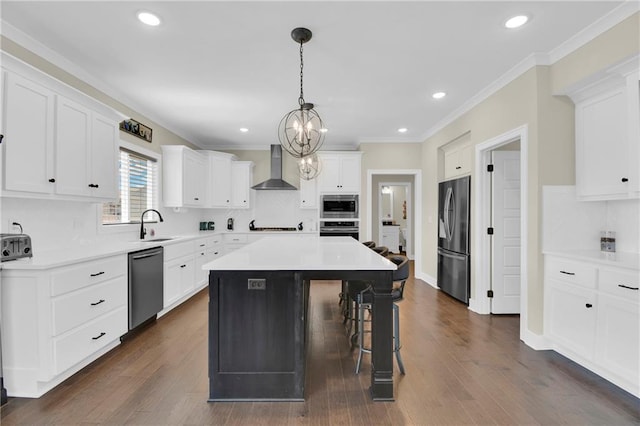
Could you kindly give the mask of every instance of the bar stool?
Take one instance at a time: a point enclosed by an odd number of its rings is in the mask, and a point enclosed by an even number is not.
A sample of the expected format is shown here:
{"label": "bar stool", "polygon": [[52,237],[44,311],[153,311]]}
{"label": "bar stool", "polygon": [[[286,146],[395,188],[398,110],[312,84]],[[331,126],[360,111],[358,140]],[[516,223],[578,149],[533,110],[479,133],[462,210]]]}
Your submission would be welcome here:
{"label": "bar stool", "polygon": [[371,249],[376,252],[382,256],[386,257],[388,255],[389,251],[387,247],[385,246],[376,246]]}
{"label": "bar stool", "polygon": [[374,241],[366,241],[361,244],[363,244],[369,248],[372,248],[376,246],[376,242]]}
{"label": "bar stool", "polygon": [[[339,306],[343,305],[342,304],[347,302],[347,288],[346,281],[343,280],[341,286],[341,291],[339,294]],[[362,243],[362,244],[369,248],[373,249],[376,245],[376,241],[366,241]],[[346,323],[346,318],[347,310],[343,308],[343,316],[345,316],[345,321]]]}
{"label": "bar stool", "polygon": [[[397,270],[394,271],[392,276],[393,282],[392,294],[393,308],[393,338],[394,342],[393,349],[401,374],[406,374],[400,353],[401,346],[400,342],[399,325],[399,307],[397,303],[403,300],[404,287],[409,276],[409,261],[405,256],[397,255],[391,255],[386,258],[397,265]],[[365,331],[364,327],[365,319],[364,320],[365,310],[371,310],[373,299],[373,295],[371,285],[363,281],[349,281],[350,295],[354,294],[356,304],[358,325],[357,332],[359,350],[355,373],[358,374],[360,369],[363,353],[371,353],[371,348],[364,347],[364,336],[365,332],[370,334],[370,330]],[[360,288],[363,288],[359,292],[355,292]],[[352,286],[355,294],[351,292]]]}

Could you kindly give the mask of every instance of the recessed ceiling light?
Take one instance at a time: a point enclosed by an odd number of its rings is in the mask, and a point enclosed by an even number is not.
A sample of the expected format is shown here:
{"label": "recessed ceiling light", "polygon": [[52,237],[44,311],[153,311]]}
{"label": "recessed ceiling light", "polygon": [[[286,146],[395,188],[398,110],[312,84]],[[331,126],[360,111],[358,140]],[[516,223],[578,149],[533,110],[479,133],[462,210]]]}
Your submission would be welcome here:
{"label": "recessed ceiling light", "polygon": [[444,92],[437,92],[432,95],[432,97],[435,99],[440,99],[446,96],[446,93]]}
{"label": "recessed ceiling light", "polygon": [[529,20],[528,16],[524,15],[519,15],[511,18],[504,23],[505,27],[511,29],[517,28],[523,25]]}
{"label": "recessed ceiling light", "polygon": [[401,133],[405,133],[409,130],[406,128],[399,128],[397,131]]}
{"label": "recessed ceiling light", "polygon": [[247,128],[240,128],[240,130],[239,128],[240,132],[245,133],[249,131],[249,129]]}
{"label": "recessed ceiling light", "polygon": [[321,133],[325,133],[329,131],[328,130],[327,128],[321,128],[320,131]]}
{"label": "recessed ceiling light", "polygon": [[157,26],[161,24],[160,18],[156,15],[150,12],[144,11],[140,11],[142,12],[138,12],[137,16],[140,21],[145,24],[151,26]]}

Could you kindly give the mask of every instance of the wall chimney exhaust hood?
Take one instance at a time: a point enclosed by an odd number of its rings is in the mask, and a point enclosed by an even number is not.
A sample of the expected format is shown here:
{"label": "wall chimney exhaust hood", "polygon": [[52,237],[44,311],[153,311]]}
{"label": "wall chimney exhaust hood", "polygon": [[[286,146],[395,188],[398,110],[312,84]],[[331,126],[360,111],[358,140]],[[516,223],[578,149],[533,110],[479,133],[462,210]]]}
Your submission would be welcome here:
{"label": "wall chimney exhaust hood", "polygon": [[297,190],[297,188],[282,179],[282,147],[278,144],[272,144],[270,147],[270,157],[271,167],[270,174],[271,178],[252,187],[252,189],[259,190]]}

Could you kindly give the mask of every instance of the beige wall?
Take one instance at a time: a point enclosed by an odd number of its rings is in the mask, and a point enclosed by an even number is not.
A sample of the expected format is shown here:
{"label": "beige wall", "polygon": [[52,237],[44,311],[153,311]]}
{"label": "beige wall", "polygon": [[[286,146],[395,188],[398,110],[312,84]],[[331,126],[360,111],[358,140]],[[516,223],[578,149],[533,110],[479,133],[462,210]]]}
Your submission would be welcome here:
{"label": "beige wall", "polygon": [[179,144],[186,145],[194,149],[199,149],[196,145],[184,139],[141,114],[56,66],[3,36],[0,36],[0,48],[7,53],[27,63],[95,99],[107,105],[128,117],[140,122],[153,130],[153,139],[151,144],[125,132],[120,131],[120,138],[128,142],[159,153],[161,152],[161,145],[172,145]]}

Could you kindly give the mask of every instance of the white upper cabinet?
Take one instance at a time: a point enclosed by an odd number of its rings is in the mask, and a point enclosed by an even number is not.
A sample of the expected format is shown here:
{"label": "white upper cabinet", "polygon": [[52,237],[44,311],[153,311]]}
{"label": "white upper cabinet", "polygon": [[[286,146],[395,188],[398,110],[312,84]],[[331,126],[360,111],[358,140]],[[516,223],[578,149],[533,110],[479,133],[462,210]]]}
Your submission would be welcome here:
{"label": "white upper cabinet", "polygon": [[206,156],[208,161],[207,170],[207,178],[206,182],[207,198],[207,207],[218,208],[231,206],[231,166],[235,156],[229,154],[212,151],[197,151]]}
{"label": "white upper cabinet", "polygon": [[233,208],[250,208],[250,199],[253,174],[253,162],[249,161],[233,161],[231,167],[232,176],[231,195],[231,203]]}
{"label": "white upper cabinet", "polygon": [[206,158],[202,155],[183,145],[162,145],[163,159],[163,202],[166,207],[204,207],[206,198],[205,191],[206,186],[205,182],[207,177],[206,172]]}
{"label": "white upper cabinet", "polygon": [[640,146],[639,79],[638,68],[637,59],[608,70],[599,80],[567,93],[575,103],[576,169],[576,184],[578,198],[582,200],[602,200],[636,198],[640,197],[640,177],[638,164],[640,164]]}
{"label": "white upper cabinet", "polygon": [[54,136],[54,112],[55,92],[13,73],[5,72],[4,77],[3,139],[2,143],[4,164],[4,189],[8,191],[21,191],[32,193],[50,194],[54,192],[55,184],[53,140]]}
{"label": "white upper cabinet", "polygon": [[300,204],[300,208],[305,209],[318,209],[318,195],[317,186],[318,180],[317,178],[310,180],[302,179],[301,177],[300,182],[299,190]]}
{"label": "white upper cabinet", "polygon": [[471,174],[472,148],[470,134],[467,133],[462,137],[443,146],[442,149],[444,152],[444,179],[447,180],[458,177]]}
{"label": "white upper cabinet", "polygon": [[318,177],[318,191],[322,193],[359,193],[361,188],[361,157],[362,153],[358,151],[345,152],[333,151],[322,151],[317,153],[319,159],[321,163],[321,171]]}
{"label": "white upper cabinet", "polygon": [[46,75],[6,55],[2,55],[3,63],[3,152],[3,195],[21,197],[101,201],[118,199],[118,145],[117,114],[108,107]]}

